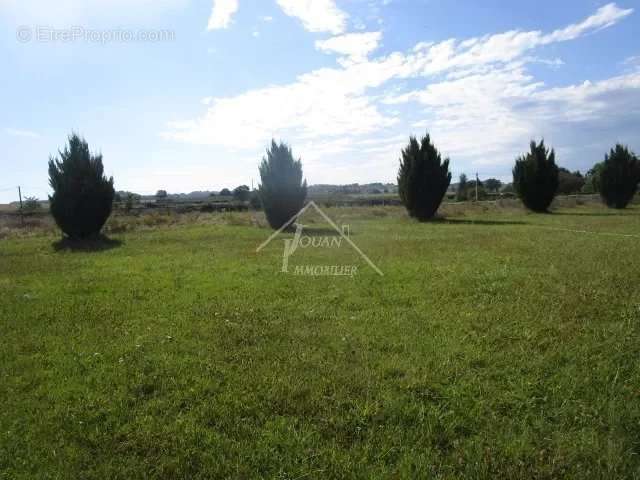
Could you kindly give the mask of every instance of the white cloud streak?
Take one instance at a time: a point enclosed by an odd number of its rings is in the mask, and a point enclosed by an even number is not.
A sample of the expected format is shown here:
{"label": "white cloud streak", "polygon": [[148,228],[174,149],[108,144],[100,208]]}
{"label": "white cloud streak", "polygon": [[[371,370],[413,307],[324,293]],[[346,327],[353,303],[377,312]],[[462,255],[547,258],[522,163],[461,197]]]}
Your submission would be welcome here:
{"label": "white cloud streak", "polygon": [[224,29],[228,28],[232,21],[233,16],[237,11],[239,7],[239,0],[214,0],[213,5],[213,9],[209,20],[207,29],[210,30]]}
{"label": "white cloud streak", "polygon": [[351,33],[330,38],[326,40],[320,40],[316,41],[315,45],[318,50],[327,53],[335,53],[348,57],[350,61],[359,62],[366,60],[369,54],[377,49],[382,37],[382,32],[366,32],[362,33]]}
{"label": "white cloud streak", "polygon": [[12,128],[7,128],[4,130],[6,134],[13,137],[28,138],[38,138],[41,136],[37,133],[29,130],[16,129]]}
{"label": "white cloud streak", "polygon": [[329,32],[335,35],[345,32],[347,23],[348,15],[337,7],[334,0],[277,0],[278,4],[286,15],[297,18],[301,21],[305,29],[311,32]]}

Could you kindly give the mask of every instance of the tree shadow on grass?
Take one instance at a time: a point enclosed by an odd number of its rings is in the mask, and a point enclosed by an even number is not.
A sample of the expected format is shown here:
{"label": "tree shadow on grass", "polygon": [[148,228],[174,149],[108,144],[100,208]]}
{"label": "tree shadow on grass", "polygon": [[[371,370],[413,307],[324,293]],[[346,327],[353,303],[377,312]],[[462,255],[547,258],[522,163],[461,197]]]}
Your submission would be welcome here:
{"label": "tree shadow on grass", "polygon": [[625,212],[618,211],[608,212],[554,212],[554,215],[567,216],[574,216],[597,217],[608,217],[627,216],[631,216],[637,213],[630,210],[625,210]]}
{"label": "tree shadow on grass", "polygon": [[461,225],[495,226],[503,226],[526,225],[530,225],[529,223],[521,221],[507,221],[485,220],[462,219],[450,218],[438,218],[426,223],[442,224]]}
{"label": "tree shadow on grass", "polygon": [[310,236],[310,237],[317,236],[339,236],[342,234],[335,229],[330,227],[317,227],[309,226],[305,225],[303,229],[303,235]]}
{"label": "tree shadow on grass", "polygon": [[78,252],[98,252],[105,251],[120,247],[124,243],[120,240],[108,238],[104,235],[99,235],[99,236],[83,239],[73,239],[66,237],[52,243],[53,249],[57,252],[63,251]]}

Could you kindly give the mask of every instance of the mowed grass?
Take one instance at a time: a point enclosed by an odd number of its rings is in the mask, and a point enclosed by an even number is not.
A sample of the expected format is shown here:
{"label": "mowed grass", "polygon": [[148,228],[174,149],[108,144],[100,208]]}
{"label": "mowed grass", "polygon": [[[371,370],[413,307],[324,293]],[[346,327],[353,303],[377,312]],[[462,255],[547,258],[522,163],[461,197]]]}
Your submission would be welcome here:
{"label": "mowed grass", "polygon": [[282,237],[257,254],[254,249],[270,235],[270,230],[247,225],[195,225],[111,235],[123,243],[101,251],[55,251],[50,235],[0,240],[0,478],[121,479],[154,478],[640,478],[640,207],[618,212],[594,206],[562,210],[550,215],[486,212],[453,217],[446,222],[416,224],[394,209],[329,209],[337,224],[351,224],[351,238],[385,272],[382,278],[350,251],[306,250],[298,261],[322,264],[350,261],[360,266],[356,277],[312,277],[281,274]]}

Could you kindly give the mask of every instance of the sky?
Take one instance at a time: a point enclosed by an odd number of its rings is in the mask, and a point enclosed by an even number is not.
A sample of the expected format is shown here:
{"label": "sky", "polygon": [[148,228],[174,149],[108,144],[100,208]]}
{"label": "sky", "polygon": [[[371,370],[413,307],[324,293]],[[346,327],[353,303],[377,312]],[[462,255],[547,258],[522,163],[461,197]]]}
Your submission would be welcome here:
{"label": "sky", "polygon": [[161,188],[173,193],[259,184],[258,165],[272,137],[290,144],[296,157],[301,157],[307,182],[339,184],[396,181],[399,155],[411,135],[429,134],[442,153],[450,158],[454,180],[460,173],[509,181],[515,157],[525,152],[531,139],[542,139],[555,149],[559,166],[586,171],[618,141],[640,153],[640,0],[601,1],[581,0],[522,2],[509,0],[213,0],[0,0],[0,204],[16,200],[18,184],[26,195],[45,199],[48,193],[47,160],[63,147],[71,131],[84,135],[93,151],[102,153],[106,173],[115,177],[116,189],[152,194]]}

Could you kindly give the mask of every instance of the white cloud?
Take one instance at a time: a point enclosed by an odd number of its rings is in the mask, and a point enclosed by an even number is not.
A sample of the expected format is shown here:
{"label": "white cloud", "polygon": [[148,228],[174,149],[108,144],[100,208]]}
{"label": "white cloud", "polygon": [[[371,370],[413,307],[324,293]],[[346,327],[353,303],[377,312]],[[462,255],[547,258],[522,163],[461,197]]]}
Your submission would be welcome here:
{"label": "white cloud", "polygon": [[334,0],[276,0],[286,15],[297,18],[302,21],[304,28],[311,32],[329,32],[335,34],[339,34],[345,31],[348,15],[337,7]]}
{"label": "white cloud", "polygon": [[[384,178],[393,178],[394,161],[405,133],[422,133],[427,127],[442,150],[469,165],[508,165],[531,138],[543,136],[551,141],[579,134],[578,122],[587,122],[597,131],[620,116],[620,111],[631,112],[616,134],[621,135],[640,120],[640,73],[602,81],[559,88],[548,88],[528,72],[527,66],[534,62],[545,62],[556,69],[563,61],[539,59],[533,50],[543,45],[571,40],[614,24],[631,13],[610,3],[584,21],[550,33],[512,31],[463,40],[450,39],[436,43],[420,43],[411,50],[368,59],[381,37],[366,38],[359,34],[348,34],[317,42],[318,49],[347,56],[358,61],[341,62],[340,67],[319,69],[300,76],[292,83],[253,90],[236,96],[213,99],[204,115],[193,120],[171,123],[163,137],[189,143],[220,146],[228,149],[259,152],[272,136],[293,142],[315,166],[315,181],[328,180],[320,165],[337,161],[342,154],[351,160],[351,169],[364,170],[385,168]],[[405,82],[424,82],[424,88],[406,91]],[[365,144],[373,138],[381,140],[378,145]],[[604,134],[600,141],[611,140]],[[365,147],[371,152],[362,156]]]}
{"label": "white cloud", "polygon": [[363,33],[351,33],[330,38],[326,40],[320,40],[316,41],[315,45],[317,49],[326,53],[335,53],[347,56],[352,61],[357,62],[366,60],[369,54],[376,50],[382,37],[382,32],[367,32]]}
{"label": "white cloud", "polygon": [[578,24],[573,24],[559,30],[557,30],[548,35],[543,37],[542,42],[547,43],[562,41],[572,40],[590,31],[596,31],[603,28],[609,27],[632,13],[634,9],[621,9],[614,3],[610,3],[598,9],[596,13]]}
{"label": "white cloud", "polygon": [[5,133],[10,136],[16,137],[29,138],[38,138],[41,136],[37,133],[32,131],[19,129],[10,128],[6,128]]}
{"label": "white cloud", "polygon": [[509,62],[520,57],[528,51],[543,45],[571,40],[583,35],[611,26],[632,13],[632,9],[622,10],[614,4],[608,4],[598,9],[596,13],[579,23],[570,25],[546,35],[539,31],[531,31],[525,32],[514,30],[502,33],[473,38],[458,43],[452,39],[435,44],[425,43],[417,44],[414,50],[417,54],[424,53],[429,57],[425,65],[425,73],[438,73],[448,69],[473,67],[480,65],[486,65],[498,62]]}
{"label": "white cloud", "polygon": [[382,115],[372,101],[362,94],[366,86],[359,82],[349,81],[338,71],[331,69],[322,69],[299,77],[297,82],[287,85],[269,87],[251,91],[235,97],[214,99],[204,117],[194,121],[171,123],[169,131],[165,133],[166,137],[198,144],[222,145],[232,149],[240,147],[256,148],[272,137],[279,138],[295,137],[302,140],[317,138],[367,134],[393,124],[395,120]]}
{"label": "white cloud", "polygon": [[233,16],[237,11],[239,7],[239,0],[214,0],[213,5],[213,9],[208,24],[208,30],[224,29],[228,27],[232,20]]}
{"label": "white cloud", "polygon": [[617,109],[620,113],[631,112],[638,112],[640,108],[640,73],[636,72],[596,82],[585,81],[581,84],[552,88],[535,93],[534,99],[547,109],[537,113],[546,120],[552,119],[576,122],[601,119],[605,115],[614,115]]}

